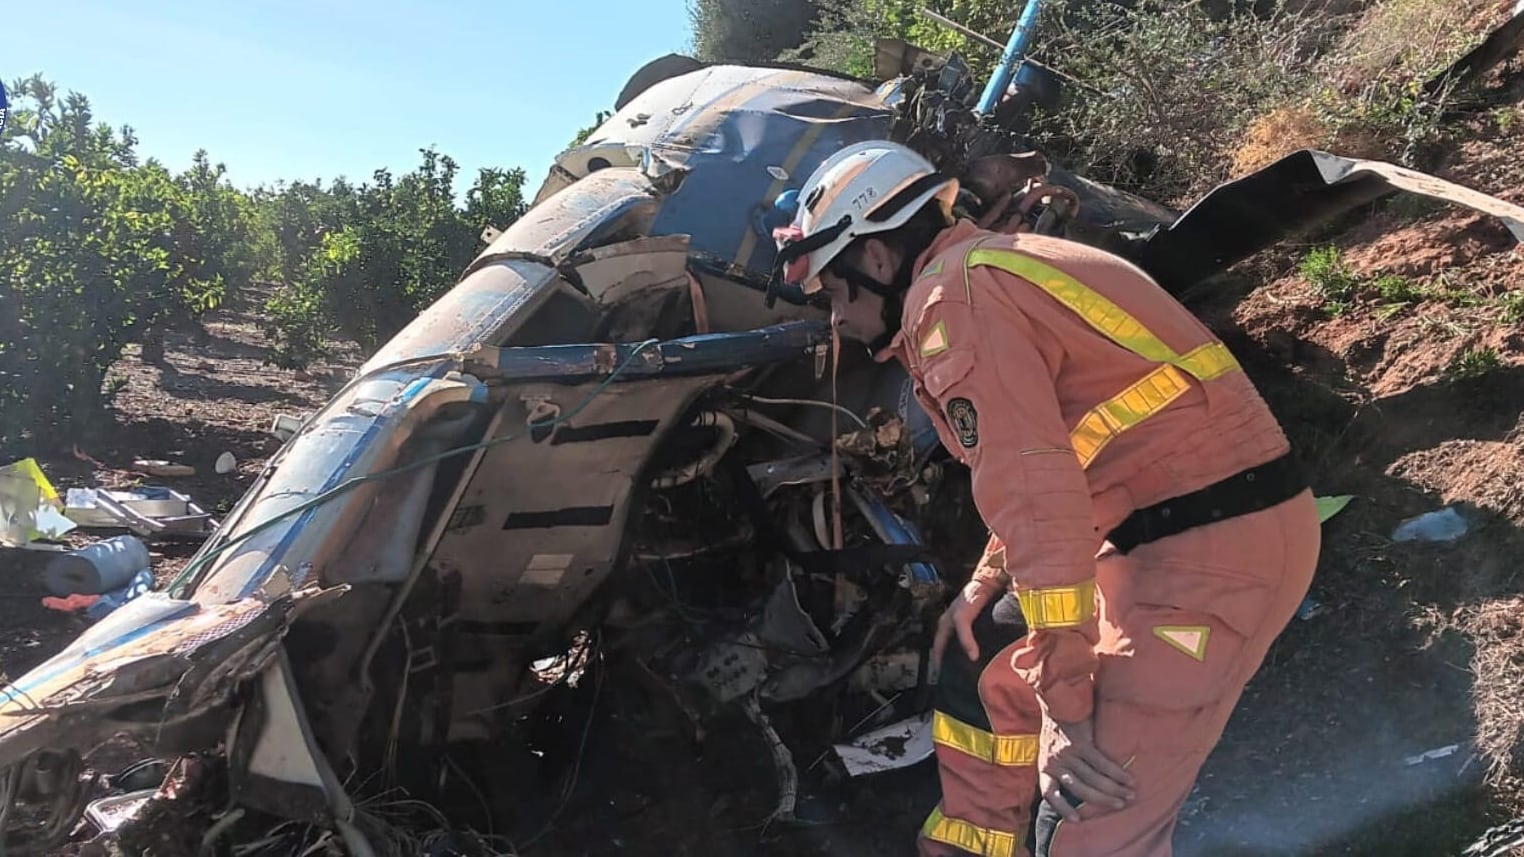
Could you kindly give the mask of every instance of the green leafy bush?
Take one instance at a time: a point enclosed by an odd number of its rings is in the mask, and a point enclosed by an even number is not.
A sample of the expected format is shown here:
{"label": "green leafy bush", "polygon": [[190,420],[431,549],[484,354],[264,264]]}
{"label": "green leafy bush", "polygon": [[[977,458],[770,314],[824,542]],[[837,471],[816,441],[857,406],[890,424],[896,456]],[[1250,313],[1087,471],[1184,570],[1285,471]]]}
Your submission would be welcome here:
{"label": "green leafy bush", "polygon": [[130,342],[141,342],[143,360],[161,360],[167,330],[199,330],[199,319],[256,280],[274,286],[266,301],[266,334],[276,341],[275,362],[297,368],[322,355],[337,332],[371,348],[388,337],[452,285],[481,245],[479,236],[486,225],[505,229],[525,208],[522,170],[482,169],[459,205],[455,194],[456,162],[426,150],[420,167],[398,178],[381,169],[367,185],[299,181],[244,193],[226,182],[224,167],[197,151],[188,170],[176,175],[154,160],[140,161],[132,131],[97,122],[84,95],[59,96],[53,84],[35,76],[10,86],[16,102],[7,137],[0,141],[0,386],[0,448],[78,440],[104,424],[110,392],[102,389],[106,373]]}
{"label": "green leafy bush", "polygon": [[340,183],[327,193],[317,186],[300,186],[277,195],[271,203],[276,209],[285,285],[267,302],[268,332],[277,339],[276,361],[285,366],[302,366],[324,354],[327,339],[336,332],[370,350],[389,339],[420,311],[454,285],[463,269],[481,248],[480,235],[485,227],[506,228],[525,210],[523,170],[482,169],[466,193],[464,206],[455,204],[456,161],[432,150],[422,150],[422,165],[397,179],[387,170],[377,170],[371,183],[355,187]]}
{"label": "green leafy bush", "polygon": [[1034,129],[1067,165],[1095,179],[1168,202],[1180,203],[1229,178],[1230,155],[1251,121],[1305,86],[1307,63],[1327,34],[1324,24],[1274,8],[1259,14],[1238,8],[1214,12],[1199,2],[1141,0],[1131,5],[1085,4],[1050,23],[1043,40],[1060,69],[1087,84],[1069,88],[1069,102],[1039,119]]}
{"label": "green leafy bush", "polygon": [[59,441],[98,426],[104,413],[103,378],[129,340],[149,341],[167,326],[192,322],[225,298],[229,281],[242,277],[253,259],[241,249],[247,238],[248,209],[242,197],[222,181],[222,167],[212,167],[202,152],[186,175],[176,177],[157,162],[138,163],[131,128],[114,129],[95,120],[86,97],[73,92],[60,99],[53,85],[35,76],[11,85],[17,104],[6,139],[0,141],[0,297],[0,446],[31,438]]}

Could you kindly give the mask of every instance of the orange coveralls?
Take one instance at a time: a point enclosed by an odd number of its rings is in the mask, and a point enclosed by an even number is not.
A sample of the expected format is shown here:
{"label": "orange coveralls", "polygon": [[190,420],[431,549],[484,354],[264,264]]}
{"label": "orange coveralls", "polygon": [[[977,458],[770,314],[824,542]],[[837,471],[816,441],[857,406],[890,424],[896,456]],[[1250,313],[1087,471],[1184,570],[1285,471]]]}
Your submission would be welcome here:
{"label": "orange coveralls", "polygon": [[980,664],[971,665],[955,639],[944,657],[942,685],[965,666],[963,703],[937,703],[933,730],[944,795],[917,838],[921,855],[1025,856],[1041,762],[1048,749],[1040,737],[1043,713],[1061,723],[1093,717],[1098,747],[1134,775],[1137,798],[1123,811],[1083,805],[1079,824],[1064,822],[1043,804],[1033,833],[1039,857],[1159,857],[1169,855],[1176,816],[1244,688],[1308,591],[1320,548],[1319,522],[1311,493],[1119,552],[1105,539],[1131,512],[1202,488],[1287,453],[1289,444],[1275,418],[1231,355],[1204,325],[1138,268],[1111,254],[1056,237],[991,233],[963,220],[943,232],[918,260],[904,307],[902,331],[876,359],[904,362],[945,446],[971,469],[974,499],[992,534],[976,576],[1010,583],[1028,631],[1001,650],[981,645]]}

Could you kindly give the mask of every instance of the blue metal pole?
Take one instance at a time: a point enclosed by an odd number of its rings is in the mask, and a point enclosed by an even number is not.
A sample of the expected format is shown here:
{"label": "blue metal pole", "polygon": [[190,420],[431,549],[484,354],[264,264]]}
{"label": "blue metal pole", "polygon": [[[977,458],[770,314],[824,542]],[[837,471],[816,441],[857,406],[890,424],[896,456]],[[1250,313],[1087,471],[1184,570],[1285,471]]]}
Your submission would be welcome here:
{"label": "blue metal pole", "polygon": [[[1028,0],[1013,30],[1000,62],[983,92],[976,111],[983,116],[992,112],[1009,85],[1020,63],[1021,71],[1025,72],[1025,64],[1019,62],[1025,54],[1041,8],[1042,0]],[[1024,73],[1017,80],[1025,81]]]}

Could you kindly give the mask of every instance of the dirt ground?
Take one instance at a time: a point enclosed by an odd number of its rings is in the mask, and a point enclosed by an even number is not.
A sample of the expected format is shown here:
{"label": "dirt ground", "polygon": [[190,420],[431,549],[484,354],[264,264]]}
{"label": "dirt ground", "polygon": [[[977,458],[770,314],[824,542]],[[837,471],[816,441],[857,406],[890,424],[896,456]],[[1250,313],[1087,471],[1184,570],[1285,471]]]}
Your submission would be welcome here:
{"label": "dirt ground", "polygon": [[[1184,818],[1182,854],[1454,854],[1474,837],[1477,828],[1519,812],[1518,785],[1504,774],[1511,760],[1516,772],[1522,720],[1513,701],[1524,681],[1524,636],[1519,635],[1524,479],[1524,325],[1508,311],[1509,292],[1524,289],[1524,255],[1497,222],[1447,208],[1414,217],[1409,202],[1383,203],[1349,231],[1329,236],[1357,277],[1401,276],[1434,292],[1400,307],[1378,295],[1336,316],[1293,264],[1312,246],[1286,247],[1252,267],[1272,279],[1239,300],[1217,300],[1199,308],[1241,354],[1316,473],[1319,494],[1356,496],[1346,511],[1325,526],[1324,554],[1311,594],[1322,610],[1289,628],[1250,687]],[[1524,201],[1524,149],[1518,137],[1478,122],[1437,172],[1515,202]],[[1471,521],[1468,534],[1454,543],[1395,542],[1393,528],[1407,518],[1454,504]],[[1456,746],[1449,754],[1410,765],[1407,758]],[[1467,352],[1489,352],[1495,360],[1467,364]]]}
{"label": "dirt ground", "polygon": [[[1517,781],[1524,725],[1516,700],[1524,683],[1524,532],[1524,320],[1509,313],[1508,292],[1524,293],[1524,256],[1495,222],[1454,210],[1384,202],[1344,226],[1248,263],[1194,308],[1222,332],[1280,414],[1323,495],[1353,494],[1351,506],[1325,526],[1325,545],[1309,617],[1293,621],[1250,686],[1182,815],[1178,855],[1454,855],[1483,829],[1524,810]],[[629,679],[614,674],[582,695],[596,704],[569,802],[545,814],[546,832],[526,854],[815,854],[839,857],[911,853],[914,831],[936,798],[932,765],[812,790],[801,796],[802,825],[764,824],[774,798],[766,748],[744,721],[715,724],[702,744],[671,726],[670,713]],[[133,458],[161,458],[196,466],[196,477],[166,480],[218,514],[229,509],[281,442],[266,431],[276,413],[313,410],[342,383],[356,355],[299,374],[262,365],[266,350],[255,317],[236,309],[214,315],[206,344],[171,336],[163,365],[146,365],[131,353],[116,368],[118,430],[101,446],[80,451],[105,467],[60,451],[41,462],[58,487],[130,485]],[[85,627],[84,621],[41,608],[36,557],[3,556],[8,583],[0,595],[0,670],[13,677],[40,663]],[[1482,119],[1439,169],[1443,176],[1524,203],[1524,135]],[[1401,275],[1430,290],[1401,306],[1369,294],[1338,315],[1296,267],[1308,249],[1332,241],[1356,276]],[[1466,536],[1449,544],[1393,541],[1398,522],[1455,503],[1471,522]],[[193,546],[156,547],[155,569],[161,581],[179,571]],[[216,476],[211,463],[226,450],[240,461],[236,473]]]}
{"label": "dirt ground", "polygon": [[[72,487],[128,488],[138,485],[164,485],[185,493],[216,518],[229,511],[282,442],[268,432],[276,414],[305,412],[323,405],[357,361],[352,347],[340,354],[339,363],[318,365],[301,374],[261,364],[268,352],[255,318],[239,307],[216,312],[205,325],[209,337],[198,345],[187,335],[171,335],[163,363],[152,365],[138,360],[136,346],[109,372],[107,385],[118,389],[114,404],[115,426],[97,445],[41,452],[36,457],[60,495]],[[7,551],[0,555],[8,582],[0,593],[0,673],[14,678],[42,662],[88,626],[84,618],[43,608],[40,570],[48,558],[43,552]],[[161,585],[180,571],[198,546],[194,543],[164,542],[149,545],[156,578]],[[163,478],[132,472],[134,460],[164,460],[196,467],[196,476]],[[77,530],[68,536],[69,546],[79,547],[116,532]],[[222,452],[231,452],[238,462],[236,471],[219,476],[213,465]],[[250,304],[262,298],[251,293]]]}

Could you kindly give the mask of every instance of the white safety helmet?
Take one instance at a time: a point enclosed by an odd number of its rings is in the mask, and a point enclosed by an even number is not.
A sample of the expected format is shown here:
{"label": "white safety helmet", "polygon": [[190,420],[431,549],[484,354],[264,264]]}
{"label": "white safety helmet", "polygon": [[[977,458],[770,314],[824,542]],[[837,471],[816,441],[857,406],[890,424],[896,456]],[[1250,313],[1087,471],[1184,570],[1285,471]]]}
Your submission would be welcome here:
{"label": "white safety helmet", "polygon": [[791,225],[773,231],[779,249],[778,262],[782,281],[800,287],[807,295],[820,290],[819,274],[847,247],[862,236],[899,229],[931,200],[939,200],[950,222],[959,185],[956,179],[939,173],[927,159],[905,145],[877,140],[854,144],[827,158],[809,177],[798,195],[799,207]]}

